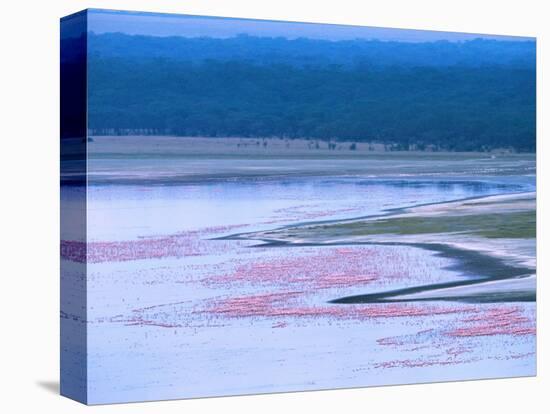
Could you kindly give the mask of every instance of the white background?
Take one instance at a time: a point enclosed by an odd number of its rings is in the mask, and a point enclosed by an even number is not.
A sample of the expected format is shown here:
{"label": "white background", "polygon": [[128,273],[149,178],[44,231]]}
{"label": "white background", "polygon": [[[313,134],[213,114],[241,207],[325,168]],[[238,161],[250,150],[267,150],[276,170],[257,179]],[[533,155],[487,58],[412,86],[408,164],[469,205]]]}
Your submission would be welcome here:
{"label": "white background", "polygon": [[[292,413],[327,412],[418,413],[537,413],[550,411],[550,384],[548,314],[548,280],[549,257],[548,186],[550,162],[542,124],[549,116],[549,81],[543,77],[548,71],[550,12],[545,10],[545,1],[468,0],[336,1],[324,3],[320,0],[219,0],[155,1],[133,0],[82,1],[78,0],[36,1],[4,1],[0,16],[0,121],[0,209],[0,296],[0,410],[5,413],[29,412],[76,413],[80,412],[123,413],[221,412]],[[372,388],[349,390],[115,405],[88,408],[57,395],[58,370],[59,260],[58,118],[59,94],[59,17],[89,7],[272,19],[533,36],[538,36],[538,184],[538,305],[538,378]]]}

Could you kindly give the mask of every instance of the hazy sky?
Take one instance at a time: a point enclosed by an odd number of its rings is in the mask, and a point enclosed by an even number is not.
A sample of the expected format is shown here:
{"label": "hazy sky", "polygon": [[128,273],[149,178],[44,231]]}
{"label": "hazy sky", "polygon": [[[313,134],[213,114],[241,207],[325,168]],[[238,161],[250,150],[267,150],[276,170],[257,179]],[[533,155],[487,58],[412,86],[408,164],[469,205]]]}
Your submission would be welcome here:
{"label": "hazy sky", "polygon": [[372,39],[417,42],[442,40],[461,41],[477,38],[485,38],[503,40],[533,40],[533,38],[521,37],[417,30],[353,26],[276,21],[209,17],[152,13],[127,12],[91,9],[89,13],[88,24],[88,30],[97,33],[118,32],[135,35],[174,36],[197,37],[201,36],[220,37],[232,37],[238,34],[247,34],[253,36],[297,38],[302,37],[331,40],[362,39]]}

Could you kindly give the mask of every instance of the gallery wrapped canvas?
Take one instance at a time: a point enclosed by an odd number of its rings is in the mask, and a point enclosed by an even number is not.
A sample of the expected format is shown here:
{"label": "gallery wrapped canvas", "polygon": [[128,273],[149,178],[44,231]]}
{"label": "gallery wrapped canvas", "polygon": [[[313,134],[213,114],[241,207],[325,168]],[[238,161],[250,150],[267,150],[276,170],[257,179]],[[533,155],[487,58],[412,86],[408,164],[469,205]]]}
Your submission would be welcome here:
{"label": "gallery wrapped canvas", "polygon": [[61,19],[61,394],[81,402],[96,404],[536,375],[536,40],[521,37],[100,10],[87,10]]}

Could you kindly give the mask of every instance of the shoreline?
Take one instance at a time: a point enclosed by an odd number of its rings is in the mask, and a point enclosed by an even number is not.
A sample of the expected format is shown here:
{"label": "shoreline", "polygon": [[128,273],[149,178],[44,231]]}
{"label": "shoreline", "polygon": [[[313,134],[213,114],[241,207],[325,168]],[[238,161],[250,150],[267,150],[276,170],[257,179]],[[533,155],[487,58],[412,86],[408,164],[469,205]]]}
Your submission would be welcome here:
{"label": "shoreline", "polygon": [[[370,220],[397,217],[398,214],[407,213],[407,210],[412,210],[417,208],[444,205],[461,202],[465,202],[481,200],[492,198],[503,198],[509,196],[536,195],[536,191],[520,191],[501,194],[476,196],[467,197],[449,201],[442,201],[416,204],[408,207],[400,207],[384,209],[383,213],[339,219],[320,220],[301,222],[278,227],[272,230],[274,231],[320,224],[342,223],[366,220]],[[228,239],[227,240],[237,239],[241,236],[261,233],[259,232],[245,232],[243,233],[237,233],[212,239],[216,240]],[[283,240],[269,238],[260,240],[273,241],[283,241],[288,242],[287,240]],[[243,240],[249,240],[246,236]]]}
{"label": "shoreline", "polygon": [[[297,138],[279,137],[245,137],[235,136],[217,137],[195,136],[157,135],[90,135],[88,143],[89,149],[92,156],[122,156],[131,154],[138,155],[146,154],[158,156],[168,154],[175,156],[184,154],[203,155],[212,155],[213,151],[221,156],[242,155],[276,155],[285,157],[292,156],[329,156],[338,158],[386,155],[390,157],[405,158],[412,156],[437,159],[462,157],[471,158],[509,157],[513,158],[524,157],[535,157],[535,152],[519,152],[504,148],[495,148],[489,151],[459,151],[426,149],[422,150],[415,148],[405,150],[392,148],[392,144],[373,141],[336,140],[304,137]],[[74,141],[81,142],[83,138],[73,138]],[[329,143],[334,145],[330,150]]]}
{"label": "shoreline", "polygon": [[[361,294],[348,296],[329,301],[329,303],[344,304],[405,302],[428,301],[456,301],[480,303],[515,302],[536,302],[536,281],[528,278],[536,277],[535,273],[532,268],[513,265],[500,258],[472,250],[457,248],[451,244],[429,243],[373,242],[348,242],[318,243],[295,243],[282,241],[274,239],[257,239],[263,243],[249,247],[315,247],[338,246],[402,246],[415,247],[434,252],[440,256],[455,260],[458,262],[444,268],[461,272],[469,279],[431,284],[367,294]],[[490,283],[500,283],[491,293],[475,292],[469,294],[449,296],[444,295],[421,297],[415,297],[410,295],[448,289],[471,287],[476,285],[483,286]],[[506,288],[506,281],[524,279],[528,282],[523,286],[525,290],[515,293],[510,293],[500,288]],[[243,237],[238,240],[251,240]],[[223,238],[229,240],[232,238]]]}
{"label": "shoreline", "polygon": [[[337,226],[342,223],[369,222],[400,217],[430,217],[460,206],[464,207],[469,203],[479,210],[499,204],[502,208],[505,203],[511,203],[511,210],[518,201],[536,199],[536,192],[520,192],[518,193],[473,197],[447,202],[429,203],[408,207],[391,209],[382,214],[349,219],[320,221],[285,226],[270,231],[235,234],[218,238],[228,240],[257,240],[263,243],[251,247],[374,245],[412,246],[432,251],[439,255],[456,260],[457,263],[448,267],[464,274],[469,279],[373,293],[348,296],[329,301],[336,304],[357,303],[406,302],[440,300],[484,303],[509,302],[536,302],[536,251],[533,256],[509,253],[506,238],[494,238],[470,237],[460,242],[460,237],[454,237],[455,241],[444,241],[445,236],[453,236],[448,233],[433,235],[407,235],[383,234],[360,237],[350,235],[325,239],[313,236],[309,238],[292,238],[292,231],[330,225]],[[520,239],[527,242],[529,252],[531,239]],[[278,233],[282,233],[282,237],[274,237]],[[490,240],[493,244],[487,248]],[[536,245],[536,237],[532,241]]]}

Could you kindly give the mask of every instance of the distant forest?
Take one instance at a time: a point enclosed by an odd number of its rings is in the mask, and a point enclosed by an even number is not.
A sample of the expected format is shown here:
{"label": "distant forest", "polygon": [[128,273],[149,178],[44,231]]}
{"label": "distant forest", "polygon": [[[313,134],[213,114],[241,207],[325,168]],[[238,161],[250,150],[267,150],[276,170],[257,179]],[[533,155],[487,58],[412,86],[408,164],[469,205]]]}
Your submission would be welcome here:
{"label": "distant forest", "polygon": [[244,35],[226,39],[136,36],[92,33],[88,39],[89,58],[88,67],[88,122],[92,135],[141,133],[141,134],[224,137],[228,136],[305,138],[385,143],[397,149],[426,148],[469,151],[508,148],[518,151],[535,151],[535,99],[535,41],[518,41],[474,40],[460,43],[444,41],[424,43],[387,42],[361,40],[339,41],[253,37]]}

